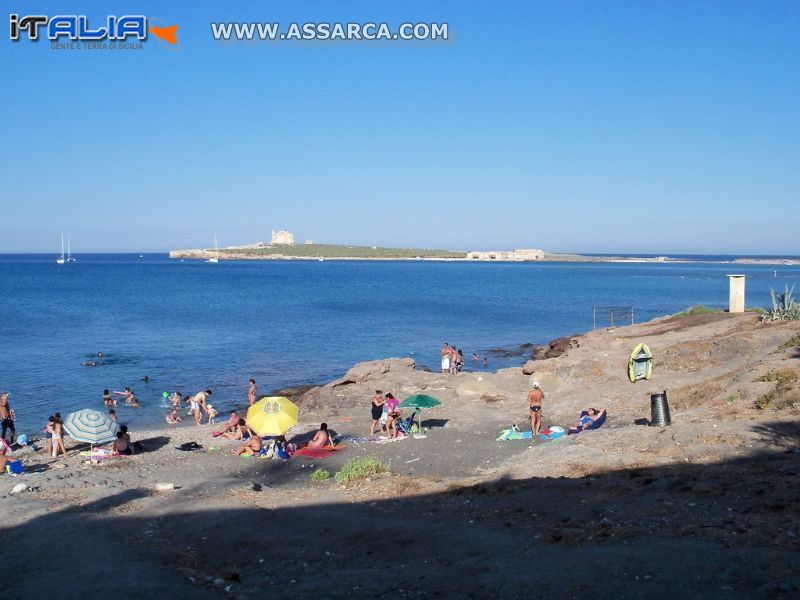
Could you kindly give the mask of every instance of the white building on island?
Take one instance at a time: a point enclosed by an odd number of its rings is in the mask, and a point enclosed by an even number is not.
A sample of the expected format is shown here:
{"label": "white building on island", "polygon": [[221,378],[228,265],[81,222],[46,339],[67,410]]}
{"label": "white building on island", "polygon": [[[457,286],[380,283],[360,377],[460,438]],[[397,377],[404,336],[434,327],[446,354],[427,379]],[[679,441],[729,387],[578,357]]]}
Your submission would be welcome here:
{"label": "white building on island", "polygon": [[534,261],[544,259],[544,251],[540,249],[518,249],[511,251],[474,251],[467,254],[468,260],[494,261],[513,261],[517,262],[526,261]]}
{"label": "white building on island", "polygon": [[278,231],[272,231],[271,244],[274,245],[294,245],[294,237],[293,233],[287,230],[282,230]]}

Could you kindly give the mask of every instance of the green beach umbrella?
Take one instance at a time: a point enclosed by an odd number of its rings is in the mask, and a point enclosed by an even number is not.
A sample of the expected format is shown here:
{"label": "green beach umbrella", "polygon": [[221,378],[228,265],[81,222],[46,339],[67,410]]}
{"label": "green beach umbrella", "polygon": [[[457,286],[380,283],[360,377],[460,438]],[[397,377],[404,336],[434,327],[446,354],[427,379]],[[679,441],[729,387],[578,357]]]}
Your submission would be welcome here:
{"label": "green beach umbrella", "polygon": [[423,394],[415,394],[407,398],[400,403],[398,407],[405,408],[414,408],[420,410],[419,419],[419,427],[420,433],[422,432],[421,421],[421,410],[432,408],[441,404],[439,400],[431,396]]}

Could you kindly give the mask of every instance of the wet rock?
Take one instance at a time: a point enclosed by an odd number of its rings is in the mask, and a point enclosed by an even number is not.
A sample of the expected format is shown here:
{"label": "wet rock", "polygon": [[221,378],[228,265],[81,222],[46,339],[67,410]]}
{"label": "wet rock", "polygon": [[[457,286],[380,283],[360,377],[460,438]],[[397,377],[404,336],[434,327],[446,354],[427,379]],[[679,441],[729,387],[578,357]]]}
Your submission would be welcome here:
{"label": "wet rock", "polygon": [[549,349],[544,353],[545,358],[554,358],[560,356],[569,349],[579,347],[579,341],[574,337],[566,337],[562,338],[557,338],[549,342]]}
{"label": "wet rock", "polygon": [[523,374],[527,375],[531,375],[535,372],[536,368],[536,365],[534,360],[528,360],[522,368],[522,370]]}

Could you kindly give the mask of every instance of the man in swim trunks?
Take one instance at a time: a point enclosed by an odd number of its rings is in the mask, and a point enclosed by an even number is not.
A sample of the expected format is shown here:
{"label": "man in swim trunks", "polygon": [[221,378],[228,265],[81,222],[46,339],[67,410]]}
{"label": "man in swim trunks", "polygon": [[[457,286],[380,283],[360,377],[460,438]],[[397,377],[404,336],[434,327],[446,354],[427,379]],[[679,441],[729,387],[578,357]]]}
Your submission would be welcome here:
{"label": "man in swim trunks", "polygon": [[448,343],[445,343],[441,349],[441,373],[449,373],[450,369],[450,351]]}
{"label": "man in swim trunks", "polygon": [[541,389],[538,381],[534,381],[532,386],[533,388],[528,394],[528,398],[531,422],[531,428],[534,437],[538,436],[541,428],[542,405],[545,395]]}
{"label": "man in swim trunks", "polygon": [[206,401],[207,396],[211,395],[212,391],[210,389],[199,392],[190,398],[190,412],[194,414],[196,425],[201,425],[202,417],[203,412],[207,412]]}

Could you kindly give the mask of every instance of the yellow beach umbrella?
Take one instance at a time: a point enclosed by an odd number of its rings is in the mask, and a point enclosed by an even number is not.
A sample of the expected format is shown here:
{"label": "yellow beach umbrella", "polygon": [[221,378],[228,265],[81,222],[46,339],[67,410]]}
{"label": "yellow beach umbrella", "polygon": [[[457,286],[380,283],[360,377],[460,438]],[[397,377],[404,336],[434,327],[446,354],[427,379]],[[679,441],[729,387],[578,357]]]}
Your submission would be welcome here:
{"label": "yellow beach umbrella", "polygon": [[248,409],[246,420],[248,425],[261,436],[277,436],[282,435],[297,423],[298,407],[286,397],[263,397]]}

